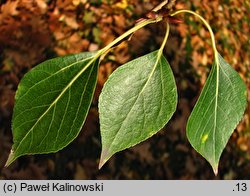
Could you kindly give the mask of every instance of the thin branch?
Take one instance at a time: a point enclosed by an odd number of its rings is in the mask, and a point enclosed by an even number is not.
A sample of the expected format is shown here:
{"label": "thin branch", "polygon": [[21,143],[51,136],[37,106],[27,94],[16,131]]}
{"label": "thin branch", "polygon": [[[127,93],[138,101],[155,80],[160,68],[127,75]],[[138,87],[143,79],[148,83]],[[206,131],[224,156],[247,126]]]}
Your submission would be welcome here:
{"label": "thin branch", "polygon": [[154,8],[151,10],[157,12],[158,11],[164,6],[168,4],[168,0],[166,0],[164,1],[158,5]]}

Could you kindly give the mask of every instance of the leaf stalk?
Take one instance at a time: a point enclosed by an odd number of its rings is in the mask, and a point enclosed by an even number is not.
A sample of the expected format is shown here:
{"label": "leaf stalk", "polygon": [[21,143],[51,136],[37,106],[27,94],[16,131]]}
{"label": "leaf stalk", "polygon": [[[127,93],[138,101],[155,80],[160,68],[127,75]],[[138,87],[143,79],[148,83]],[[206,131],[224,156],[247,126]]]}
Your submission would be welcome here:
{"label": "leaf stalk", "polygon": [[188,13],[193,15],[199,18],[207,28],[209,32],[211,37],[212,45],[213,49],[216,62],[218,62],[218,58],[216,46],[215,37],[211,27],[208,23],[203,17],[196,13],[190,10],[179,10],[169,15],[173,16],[183,13]]}
{"label": "leaf stalk", "polygon": [[166,45],[167,40],[169,35],[170,27],[169,23],[167,21],[166,26],[166,31],[163,41],[159,50],[160,53],[162,53],[165,45]]}

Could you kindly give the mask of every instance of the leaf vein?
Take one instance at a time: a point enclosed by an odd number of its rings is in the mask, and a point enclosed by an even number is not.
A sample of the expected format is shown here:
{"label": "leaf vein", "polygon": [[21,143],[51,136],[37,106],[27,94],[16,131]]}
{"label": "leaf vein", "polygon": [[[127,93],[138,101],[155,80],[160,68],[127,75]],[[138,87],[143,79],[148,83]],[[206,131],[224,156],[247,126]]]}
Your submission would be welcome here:
{"label": "leaf vein", "polygon": [[[53,106],[62,96],[67,90],[82,74],[88,67],[92,62],[93,64],[93,62],[91,59],[80,71],[65,87],[62,91],[57,97],[50,105],[46,111],[39,117],[34,125],[30,128],[22,139],[19,144],[16,148],[15,150],[18,151],[18,149],[22,143],[26,138],[29,134],[30,133],[31,133],[38,123],[49,111]],[[80,63],[85,61],[78,61],[80,62],[72,63],[75,64]],[[72,64],[70,65],[72,66]],[[68,65],[67,67],[69,67]]]}
{"label": "leaf vein", "polygon": [[[148,78],[143,86],[136,99],[128,113],[125,118],[122,122],[121,126],[120,127],[117,131],[110,145],[111,146],[113,145],[116,139],[118,134],[124,125],[124,123],[126,120],[130,115],[130,114],[139,98],[143,92],[146,87],[148,83],[151,79],[159,61],[159,52],[157,52],[157,56],[151,59],[156,59],[156,61],[151,72],[150,73]],[[147,61],[146,63],[148,63]]]}

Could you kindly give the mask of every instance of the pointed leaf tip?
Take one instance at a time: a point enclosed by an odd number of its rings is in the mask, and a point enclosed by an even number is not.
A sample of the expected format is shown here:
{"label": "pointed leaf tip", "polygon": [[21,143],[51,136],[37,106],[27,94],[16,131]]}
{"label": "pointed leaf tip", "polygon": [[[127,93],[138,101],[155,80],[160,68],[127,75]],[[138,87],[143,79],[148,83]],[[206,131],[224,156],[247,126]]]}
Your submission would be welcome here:
{"label": "pointed leaf tip", "polygon": [[176,109],[177,101],[177,90],[173,74],[170,65],[160,51],[158,50],[138,58],[125,64],[114,71],[105,83],[99,98],[99,102],[100,126],[101,132],[102,148],[106,150],[102,152],[99,168],[114,154],[118,152],[133,146],[149,138],[158,132],[169,121]]}
{"label": "pointed leaf tip", "polygon": [[98,169],[101,169],[104,164],[108,161],[111,156],[109,154],[108,156],[108,151],[106,150],[102,150],[101,155],[101,157],[99,163]]}
{"label": "pointed leaf tip", "polygon": [[10,154],[6,166],[10,165],[18,157],[29,154],[39,154],[57,152],[73,141],[79,133],[85,120],[91,104],[97,80],[99,60],[95,58],[96,52],[87,52],[83,53],[60,57],[48,60],[36,66],[25,75],[20,82],[16,93],[14,110],[12,118],[12,127],[14,142],[12,148],[15,153]]}
{"label": "pointed leaf tip", "polygon": [[15,161],[17,157],[16,158],[13,150],[11,150],[5,165],[4,167],[8,167],[9,166]]}
{"label": "pointed leaf tip", "polygon": [[215,175],[216,177],[218,173],[218,167],[213,167],[213,171]]}
{"label": "pointed leaf tip", "polygon": [[219,53],[216,53],[215,57],[216,59],[213,64],[212,69],[204,86],[197,102],[188,120],[187,127],[187,136],[190,143],[196,151],[202,155],[211,165],[216,176],[218,172],[218,166],[221,155],[229,139],[244,113],[247,103],[245,94],[246,90],[246,86],[245,84],[237,72],[223,59]]}

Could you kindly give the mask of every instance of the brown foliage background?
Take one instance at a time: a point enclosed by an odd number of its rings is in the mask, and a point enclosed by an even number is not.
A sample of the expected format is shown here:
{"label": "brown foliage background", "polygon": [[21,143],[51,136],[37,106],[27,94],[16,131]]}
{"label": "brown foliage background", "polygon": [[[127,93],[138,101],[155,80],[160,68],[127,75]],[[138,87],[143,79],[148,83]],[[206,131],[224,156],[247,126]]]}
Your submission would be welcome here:
{"label": "brown foliage background", "polygon": [[11,120],[15,91],[20,80],[27,71],[37,64],[49,58],[66,54],[97,50],[106,45],[134,25],[135,21],[160,2],[159,0],[102,0],[53,0],[8,0],[0,2],[0,179],[250,179],[250,52],[250,4],[248,0],[235,1],[231,0],[208,0],[198,1],[176,0],[175,9],[191,9],[202,15],[211,25],[217,40],[218,50],[231,65],[238,71],[248,87],[248,106],[243,119],[232,136],[221,158],[218,177],[214,175],[208,163],[192,149],[185,136],[185,127],[187,119],[204,84],[210,69],[213,57],[209,34],[200,22],[192,16],[178,16],[185,21],[177,25],[171,25],[171,33],[165,49],[165,54],[171,65],[175,75],[178,88],[179,98],[178,107],[174,116],[164,129],[150,139],[134,147],[117,154],[100,170],[97,169],[101,149],[97,105],[102,86],[115,68],[132,59],[158,48],[162,40],[164,30],[160,24],[151,25],[136,32],[131,40],[123,42],[112,50],[100,64],[97,88],[92,106],[82,131],[76,140],[63,150],[55,154],[27,156],[20,158],[8,168],[3,168],[12,144]]}

